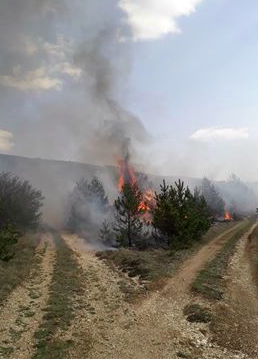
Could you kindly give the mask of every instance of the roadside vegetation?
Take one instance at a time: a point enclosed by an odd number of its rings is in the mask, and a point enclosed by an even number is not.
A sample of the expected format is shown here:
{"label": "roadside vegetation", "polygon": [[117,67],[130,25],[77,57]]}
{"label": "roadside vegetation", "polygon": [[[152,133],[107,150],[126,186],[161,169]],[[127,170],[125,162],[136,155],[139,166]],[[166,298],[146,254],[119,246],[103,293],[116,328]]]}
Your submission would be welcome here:
{"label": "roadside vegetation", "polygon": [[239,240],[254,223],[255,220],[246,220],[238,227],[237,231],[236,231],[228,235],[228,238],[224,245],[222,249],[213,260],[206,265],[206,266],[199,274],[192,285],[192,290],[196,293],[200,294],[208,299],[213,299],[218,300],[222,299],[223,295],[223,277],[226,271],[228,266],[229,260],[234,253],[237,244]]}
{"label": "roadside vegetation", "polygon": [[1,173],[0,176],[0,261],[8,261],[14,257],[16,247],[14,246],[18,241],[20,237],[30,230],[35,230],[37,227],[41,216],[40,209],[43,203],[43,197],[40,191],[33,188],[28,181],[23,180],[20,178],[9,173]]}
{"label": "roadside vegetation", "polygon": [[18,243],[14,244],[12,249],[15,254],[12,260],[6,261],[0,261],[0,307],[11,292],[19,285],[23,282],[29,277],[31,268],[35,257],[35,251],[37,246],[39,242],[39,235],[36,233],[28,233],[21,238]]}
{"label": "roadside vegetation", "polygon": [[50,295],[42,322],[35,334],[36,346],[35,354],[33,355],[33,359],[64,359],[68,353],[69,349],[73,344],[72,340],[65,339],[64,334],[69,328],[74,317],[74,313],[75,309],[73,303],[74,298],[83,294],[81,286],[81,279],[82,273],[80,268],[72,251],[57,233],[53,233],[56,246],[56,259],[52,281],[50,288]]}
{"label": "roadside vegetation", "polygon": [[212,227],[209,230],[200,240],[190,247],[180,250],[170,251],[163,249],[152,249],[141,251],[131,250],[128,248],[121,248],[116,251],[102,251],[97,253],[98,257],[103,260],[113,268],[117,268],[128,275],[130,277],[138,277],[140,284],[144,285],[145,289],[150,290],[163,285],[165,280],[173,275],[183,261],[199,250],[201,246],[209,242],[216,237],[237,225],[233,222],[225,222]]}
{"label": "roadside vegetation", "polygon": [[42,205],[43,198],[41,192],[33,188],[28,181],[25,181],[9,173],[1,173],[0,176],[0,305],[4,302],[10,293],[30,275],[30,271],[35,262],[35,251],[39,241],[39,236],[36,230],[41,216],[40,209]]}
{"label": "roadside vegetation", "polygon": [[251,266],[251,271],[254,283],[255,283],[258,288],[258,227],[256,227],[252,233],[250,235],[248,239],[248,241],[246,249],[247,254],[250,261]]}

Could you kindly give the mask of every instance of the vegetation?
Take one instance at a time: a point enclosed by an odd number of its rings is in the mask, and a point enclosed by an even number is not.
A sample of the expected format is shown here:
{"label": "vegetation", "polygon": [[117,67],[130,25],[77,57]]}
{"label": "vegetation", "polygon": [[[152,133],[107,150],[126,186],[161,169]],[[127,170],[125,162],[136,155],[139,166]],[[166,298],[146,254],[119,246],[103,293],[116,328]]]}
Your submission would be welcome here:
{"label": "vegetation", "polygon": [[33,188],[30,183],[8,173],[2,173],[0,176],[0,259],[7,261],[14,257],[13,245],[16,244],[21,234],[28,230],[37,228],[38,223],[41,215],[40,210],[43,199],[41,192]]}
{"label": "vegetation", "polygon": [[83,178],[78,182],[77,182],[70,196],[70,206],[68,222],[68,228],[73,232],[78,232],[95,227],[97,224],[102,223],[106,216],[109,209],[109,203],[102,183],[96,177],[90,182]]}
{"label": "vegetation", "polygon": [[2,228],[0,231],[0,259],[4,261],[8,261],[14,257],[14,253],[13,249],[14,249],[13,245],[17,243],[20,236],[20,233],[14,228],[10,226],[5,227],[7,228]]}
{"label": "vegetation", "polygon": [[210,215],[215,218],[218,217],[223,217],[224,215],[225,207],[225,203],[220,194],[218,190],[210,180],[206,178],[204,178],[202,182],[201,188],[201,192],[205,199],[210,212]]}
{"label": "vegetation", "polygon": [[184,182],[179,180],[174,186],[176,187],[168,186],[164,180],[161,186],[161,192],[155,194],[155,202],[156,204],[153,210],[153,219],[152,224],[155,230],[155,234],[161,241],[165,240],[170,248],[181,248],[189,245],[195,241],[200,240],[203,234],[210,228],[209,211],[205,200],[198,190],[195,190],[194,194],[192,194],[189,188],[184,186]]}
{"label": "vegetation", "polygon": [[[63,340],[60,336],[61,332],[67,330],[74,316],[74,311],[73,300],[74,296],[82,294],[81,284],[80,286],[81,271],[72,251],[67,246],[60,236],[56,234],[54,234],[56,245],[56,259],[53,277],[50,289],[50,295],[43,321],[36,332],[35,337],[37,341],[36,351],[32,359],[63,359],[72,343],[70,340]],[[57,337],[57,331],[59,335]]]}
{"label": "vegetation", "polygon": [[144,211],[141,207],[141,204],[143,200],[143,196],[141,192],[136,184],[125,183],[122,189],[121,195],[115,201],[115,208],[116,212],[115,216],[115,220],[113,228],[117,235],[117,239],[118,243],[122,246],[126,246],[131,247],[139,241],[143,230],[143,221],[141,220],[141,216]]}
{"label": "vegetation", "polygon": [[13,225],[20,230],[26,230],[36,228],[41,215],[40,211],[43,199],[41,191],[34,189],[29,182],[22,179],[9,173],[2,173],[0,176],[0,228],[3,228],[9,225]]}
{"label": "vegetation", "polygon": [[0,261],[0,306],[12,291],[25,280],[29,276],[31,267],[34,260],[35,249],[36,249],[38,242],[38,235],[34,233],[35,234],[27,234],[22,237],[17,244],[14,245],[12,249],[16,254],[11,261]]}
{"label": "vegetation", "polygon": [[208,299],[215,299],[220,300],[223,296],[223,277],[225,273],[228,266],[229,260],[232,255],[239,240],[243,235],[249,229],[253,223],[253,220],[246,220],[239,226],[237,230],[225,237],[227,240],[224,245],[222,249],[213,260],[209,262],[206,266],[199,274],[192,285],[192,291],[199,293]]}
{"label": "vegetation", "polygon": [[212,320],[213,319],[213,315],[210,309],[203,307],[198,304],[190,304],[192,305],[187,305],[184,309],[184,314],[187,318],[188,321],[192,323],[210,323]]}
{"label": "vegetation", "polygon": [[102,243],[106,245],[110,245],[111,246],[113,242],[113,234],[110,228],[110,226],[106,219],[105,221],[103,222],[99,232],[99,239],[101,242]]}
{"label": "vegetation", "polygon": [[[186,249],[174,251],[170,251],[162,249],[156,249],[141,251],[131,250],[127,248],[122,248],[117,251],[106,251],[98,252],[97,256],[102,259],[112,267],[117,268],[128,275],[130,277],[138,277],[141,284],[144,286],[145,290],[151,290],[163,286],[165,280],[175,273],[175,272],[183,261],[199,249],[203,244],[207,243],[215,237],[236,225],[232,223],[220,223],[218,226],[210,228],[208,232],[203,236],[201,241],[195,242],[194,245]],[[130,301],[136,299],[139,294],[143,294],[138,292],[138,288],[128,288],[128,286],[123,286],[122,288],[126,295],[126,299]]]}

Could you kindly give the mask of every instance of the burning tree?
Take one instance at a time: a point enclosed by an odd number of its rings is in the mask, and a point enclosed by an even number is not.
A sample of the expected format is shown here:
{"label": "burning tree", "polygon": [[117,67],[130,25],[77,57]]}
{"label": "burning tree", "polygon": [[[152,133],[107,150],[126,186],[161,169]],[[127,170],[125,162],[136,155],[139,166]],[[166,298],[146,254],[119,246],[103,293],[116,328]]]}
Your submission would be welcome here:
{"label": "burning tree", "polygon": [[113,229],[117,234],[117,240],[120,244],[120,245],[132,247],[139,239],[142,233],[144,224],[141,217],[145,210],[143,209],[141,205],[143,202],[143,194],[139,189],[136,183],[124,183],[121,189],[121,195],[115,201],[115,206],[116,212],[115,217],[115,221],[113,225]]}
{"label": "burning tree", "polygon": [[161,192],[155,194],[155,200],[156,204],[153,210],[153,219],[152,223],[156,234],[160,240],[165,240],[170,248],[173,244],[181,247],[188,246],[190,242],[198,240],[210,227],[209,215],[209,211],[205,200],[198,190],[195,190],[194,194],[192,194],[189,188],[184,186],[184,182],[179,180],[174,186],[168,186],[164,180],[161,186]]}

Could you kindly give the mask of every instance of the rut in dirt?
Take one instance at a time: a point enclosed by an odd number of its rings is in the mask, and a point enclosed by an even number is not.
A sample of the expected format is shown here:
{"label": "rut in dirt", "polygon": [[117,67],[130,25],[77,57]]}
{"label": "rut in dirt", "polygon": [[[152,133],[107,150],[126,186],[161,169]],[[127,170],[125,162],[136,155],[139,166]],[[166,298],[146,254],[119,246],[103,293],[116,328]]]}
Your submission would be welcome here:
{"label": "rut in dirt", "polygon": [[0,312],[0,358],[12,358],[27,359],[32,356],[34,349],[34,334],[42,320],[43,316],[43,310],[46,306],[49,296],[49,288],[51,281],[54,268],[55,256],[55,247],[51,235],[45,234],[41,236],[40,242],[36,250],[35,259],[28,279],[14,290],[10,295]]}
{"label": "rut in dirt", "polygon": [[226,348],[238,350],[246,354],[248,358],[257,359],[258,355],[258,301],[257,260],[258,256],[257,223],[250,234],[242,238],[237,247],[235,254],[230,263],[225,279],[225,283],[226,287],[223,301],[214,307],[217,315],[217,320],[214,328],[215,338],[218,343]]}

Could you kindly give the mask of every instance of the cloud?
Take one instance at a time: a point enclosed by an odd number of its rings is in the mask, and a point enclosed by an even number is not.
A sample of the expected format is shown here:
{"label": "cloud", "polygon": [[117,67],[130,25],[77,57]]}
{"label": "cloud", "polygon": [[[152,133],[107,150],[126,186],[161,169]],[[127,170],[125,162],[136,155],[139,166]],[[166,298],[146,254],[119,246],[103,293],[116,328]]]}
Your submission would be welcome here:
{"label": "cloud", "polygon": [[4,75],[0,76],[0,83],[1,85],[23,91],[38,90],[44,90],[55,89],[60,90],[62,86],[62,81],[58,78],[47,76],[46,69],[42,67],[32,71],[28,71],[22,74],[18,74],[19,67],[15,67],[13,70],[13,75],[9,76],[10,75]]}
{"label": "cloud", "polygon": [[247,128],[223,128],[212,127],[208,128],[200,129],[191,135],[190,138],[193,140],[200,141],[221,140],[229,140],[244,139],[248,139],[249,137],[249,129]]}
{"label": "cloud", "polygon": [[[8,74],[0,75],[0,85],[22,91],[55,90],[61,90],[65,80],[64,75],[70,78],[74,81],[78,81],[82,74],[82,70],[71,63],[71,58],[73,55],[73,42],[60,35],[58,35],[55,43],[45,42],[40,38],[33,42],[31,38],[27,37],[23,37],[23,49],[26,56],[33,59],[37,58],[38,67],[33,69],[25,70],[21,65],[17,65],[12,68],[12,72]],[[14,51],[20,51],[20,47],[15,47]]]}
{"label": "cloud", "polygon": [[6,152],[10,150],[14,145],[13,140],[13,134],[11,132],[3,131],[5,130],[0,130],[0,150]]}
{"label": "cloud", "polygon": [[119,0],[118,6],[126,13],[127,17],[126,21],[131,28],[134,41],[149,40],[155,40],[170,33],[176,33],[180,32],[177,22],[178,18],[184,16],[188,16],[195,11],[197,5],[204,0]]}

